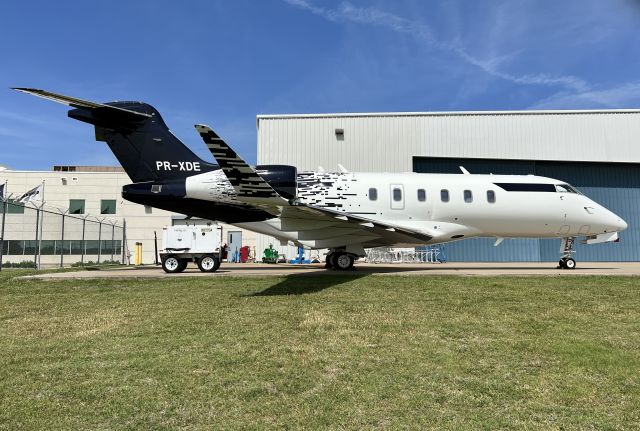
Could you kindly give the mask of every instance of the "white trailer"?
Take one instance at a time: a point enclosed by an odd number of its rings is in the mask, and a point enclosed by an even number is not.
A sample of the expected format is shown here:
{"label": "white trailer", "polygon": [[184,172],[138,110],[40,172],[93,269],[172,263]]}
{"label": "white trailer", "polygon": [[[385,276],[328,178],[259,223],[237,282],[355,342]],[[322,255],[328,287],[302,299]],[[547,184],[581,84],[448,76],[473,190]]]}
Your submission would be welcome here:
{"label": "white trailer", "polygon": [[223,251],[222,234],[222,228],[218,225],[196,226],[171,226],[163,228],[163,250],[159,253],[163,270],[168,273],[176,273],[184,271],[189,262],[195,262],[200,270],[204,272],[215,272],[220,266]]}

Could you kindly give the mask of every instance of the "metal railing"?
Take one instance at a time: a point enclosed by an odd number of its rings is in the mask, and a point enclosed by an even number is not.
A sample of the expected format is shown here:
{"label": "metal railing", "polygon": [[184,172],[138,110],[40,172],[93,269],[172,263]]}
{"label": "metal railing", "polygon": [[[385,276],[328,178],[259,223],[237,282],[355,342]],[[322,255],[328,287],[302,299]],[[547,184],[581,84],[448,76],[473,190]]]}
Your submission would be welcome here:
{"label": "metal railing", "polygon": [[443,247],[433,246],[428,248],[411,249],[377,248],[369,249],[367,252],[366,261],[370,263],[379,264],[420,263],[442,263],[447,261],[442,248]]}

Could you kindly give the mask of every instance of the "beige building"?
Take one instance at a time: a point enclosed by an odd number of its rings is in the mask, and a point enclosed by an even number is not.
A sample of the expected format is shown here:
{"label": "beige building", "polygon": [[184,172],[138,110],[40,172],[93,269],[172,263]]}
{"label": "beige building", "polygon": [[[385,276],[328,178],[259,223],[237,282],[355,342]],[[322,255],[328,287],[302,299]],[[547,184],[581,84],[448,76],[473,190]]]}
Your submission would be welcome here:
{"label": "beige building", "polygon": [[[7,195],[15,198],[43,183],[44,209],[48,212],[42,213],[41,256],[41,266],[46,267],[60,265],[60,251],[64,250],[63,262],[65,266],[80,261],[97,261],[99,252],[102,260],[120,260],[124,256],[124,261],[134,263],[135,242],[142,242],[142,260],[144,264],[154,264],[154,232],[158,237],[158,247],[162,247],[162,228],[168,225],[190,223],[206,223],[210,221],[195,219],[186,219],[183,215],[129,202],[121,198],[122,187],[132,182],[121,167],[71,166],[54,166],[53,171],[20,171],[0,168],[0,184],[7,183]],[[34,204],[27,204],[24,208],[10,207],[5,216],[5,239],[4,262],[33,261],[36,236],[36,213]],[[242,245],[255,246],[255,234],[245,231],[242,234]],[[98,240],[102,241],[102,247],[99,251],[92,245],[87,245],[82,251],[78,251],[84,230],[86,244],[97,244]],[[223,239],[241,229],[223,224]],[[62,212],[70,216],[65,218],[64,239],[62,235]],[[126,232],[123,239],[121,226],[126,224]]]}

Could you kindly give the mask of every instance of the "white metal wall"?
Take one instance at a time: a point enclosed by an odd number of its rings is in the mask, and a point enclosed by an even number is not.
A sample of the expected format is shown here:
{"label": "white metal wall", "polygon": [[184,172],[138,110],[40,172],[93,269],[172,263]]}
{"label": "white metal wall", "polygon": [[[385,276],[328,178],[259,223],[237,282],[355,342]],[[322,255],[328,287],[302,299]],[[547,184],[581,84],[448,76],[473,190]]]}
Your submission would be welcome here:
{"label": "white metal wall", "polygon": [[[611,111],[554,111],[462,113],[329,114],[325,115],[258,116],[258,164],[280,163],[296,165],[301,169],[317,169],[318,165],[333,171],[338,163],[353,171],[386,171],[395,172],[412,171],[412,156],[490,158],[499,158],[533,160],[566,160],[622,162],[640,162],[640,111],[615,110]],[[344,129],[344,140],[338,140],[335,133],[336,128]]]}

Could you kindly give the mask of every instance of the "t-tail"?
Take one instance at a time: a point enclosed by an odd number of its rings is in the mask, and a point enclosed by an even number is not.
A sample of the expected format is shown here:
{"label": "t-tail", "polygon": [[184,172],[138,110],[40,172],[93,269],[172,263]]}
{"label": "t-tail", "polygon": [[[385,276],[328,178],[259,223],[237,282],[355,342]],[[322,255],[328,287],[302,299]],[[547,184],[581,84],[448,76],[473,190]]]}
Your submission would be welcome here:
{"label": "t-tail", "polygon": [[175,136],[171,132],[156,109],[145,103],[128,101],[104,103],[97,103],[36,89],[24,88],[13,89],[67,105],[73,108],[68,113],[69,117],[95,126],[96,140],[106,142],[132,181],[137,183],[151,181],[174,180],[217,169],[217,165],[204,161],[197,156]]}

